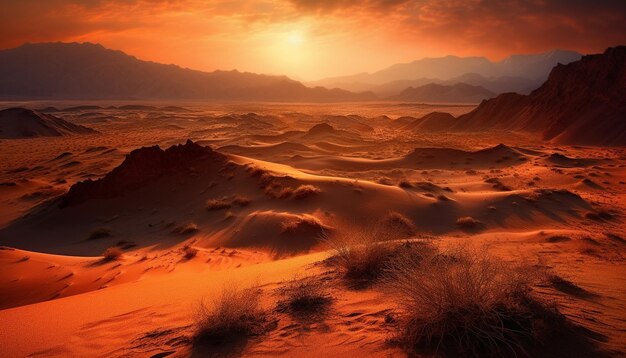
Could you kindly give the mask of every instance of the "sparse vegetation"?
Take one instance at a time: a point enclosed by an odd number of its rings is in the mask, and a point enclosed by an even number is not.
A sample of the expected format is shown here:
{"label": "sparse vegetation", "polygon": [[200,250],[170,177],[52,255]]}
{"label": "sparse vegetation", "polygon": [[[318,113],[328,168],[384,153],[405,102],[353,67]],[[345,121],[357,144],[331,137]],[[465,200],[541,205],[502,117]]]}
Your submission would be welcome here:
{"label": "sparse vegetation", "polygon": [[286,312],[299,317],[303,318],[307,316],[316,315],[321,313],[332,303],[332,298],[327,288],[326,284],[317,277],[313,276],[309,276],[303,277],[295,276],[292,280],[285,282],[279,291],[284,298],[278,302],[277,309],[281,312]]}
{"label": "sparse vegetation", "polygon": [[398,187],[407,189],[412,188],[414,187],[412,183],[407,180],[402,180],[398,183]]}
{"label": "sparse vegetation", "polygon": [[477,229],[483,226],[482,222],[479,221],[470,216],[463,216],[465,217],[461,217],[456,220],[456,225],[465,230],[470,230]]}
{"label": "sparse vegetation", "polygon": [[191,245],[187,245],[183,247],[183,255],[185,259],[190,260],[197,256],[199,250],[190,246]]}
{"label": "sparse vegetation", "polygon": [[322,191],[320,189],[312,185],[300,185],[300,186],[293,190],[292,194],[291,194],[294,199],[302,199],[310,197],[318,194]]}
{"label": "sparse vegetation", "polygon": [[123,252],[120,248],[116,247],[110,247],[105,250],[102,255],[104,260],[107,261],[112,261],[117,260],[122,257],[123,253]]}
{"label": "sparse vegetation", "polygon": [[215,211],[220,210],[227,209],[231,207],[231,203],[225,198],[221,198],[223,199],[210,199],[206,201],[205,208],[209,211]]}
{"label": "sparse vegetation", "polygon": [[241,196],[234,196],[236,197],[232,198],[232,204],[238,206],[243,207],[248,205],[252,202],[251,201],[249,198]]}
{"label": "sparse vegetation", "polygon": [[286,220],[281,223],[281,233],[286,234],[291,234],[305,232],[310,230],[322,233],[324,231],[325,227],[321,221],[314,217],[309,215],[304,215],[302,216],[295,216]]}
{"label": "sparse vegetation", "polygon": [[199,230],[195,223],[188,223],[186,224],[175,227],[172,233],[182,235],[186,235],[191,234]]}
{"label": "sparse vegetation", "polygon": [[312,185],[301,185],[295,188],[289,187],[276,182],[274,182],[269,185],[265,187],[265,194],[272,198],[283,199],[293,198],[298,200],[307,198],[321,193],[320,189]]}
{"label": "sparse vegetation", "polygon": [[418,257],[424,253],[430,245],[419,242],[399,242],[404,237],[401,232],[389,230],[382,225],[377,225],[369,228],[350,228],[325,240],[335,253],[328,261],[340,269],[346,278],[353,281],[359,285],[366,285],[375,281],[380,278],[393,258],[406,252],[410,252]]}
{"label": "sparse vegetation", "polygon": [[248,198],[240,196],[236,196],[234,197],[225,197],[218,199],[210,199],[206,201],[205,208],[209,211],[214,211],[228,209],[235,205],[241,207],[249,205],[251,201]]}
{"label": "sparse vegetation", "polygon": [[389,274],[388,286],[392,297],[396,298],[402,311],[400,341],[411,349],[420,347],[441,350],[452,356],[492,356],[513,355],[525,352],[525,347],[536,342],[539,329],[549,324],[551,319],[560,317],[559,313],[535,300],[531,295],[532,274],[527,270],[509,266],[492,258],[483,250],[472,250],[463,248],[445,252],[440,252],[420,261],[414,260],[410,257],[400,257],[392,264]]}
{"label": "sparse vegetation", "polygon": [[216,345],[228,345],[264,333],[268,328],[266,314],[260,307],[260,299],[261,293],[258,288],[252,288],[242,289],[230,286],[225,288],[208,303],[201,301],[195,313],[195,339],[202,343]]}

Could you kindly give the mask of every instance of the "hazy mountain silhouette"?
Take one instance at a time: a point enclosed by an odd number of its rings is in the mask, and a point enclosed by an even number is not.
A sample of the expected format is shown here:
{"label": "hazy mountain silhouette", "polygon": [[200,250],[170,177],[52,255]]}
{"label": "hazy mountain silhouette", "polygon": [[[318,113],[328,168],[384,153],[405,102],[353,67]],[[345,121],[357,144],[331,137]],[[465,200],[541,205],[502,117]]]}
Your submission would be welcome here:
{"label": "hazy mountain silhouette", "polygon": [[289,101],[352,101],[367,100],[375,98],[371,93],[354,94],[341,89],[311,88],[284,76],[274,76],[228,71],[203,72],[182,68],[178,66],[161,64],[139,60],[120,51],[109,50],[97,44],[85,43],[41,43],[39,44],[28,44],[12,49],[0,50],[0,97],[9,98],[37,98],[76,99],[92,98],[103,99],[179,99]]}
{"label": "hazy mountain silhouette", "polygon": [[[539,87],[545,80],[532,80],[520,77],[506,76],[488,78],[476,73],[467,73],[460,76],[447,80],[442,80],[434,78],[423,78],[412,80],[397,80],[374,86],[362,84],[356,87],[363,91],[370,91],[381,97],[388,97],[398,95],[404,90],[410,87],[419,87],[430,83],[451,86],[462,83],[474,86],[480,86],[490,91],[495,93],[516,92],[522,94],[528,94],[533,90]],[[346,86],[350,88],[353,86]]]}
{"label": "hazy mountain silhouette", "polygon": [[481,86],[474,86],[463,83],[459,83],[452,85],[444,85],[431,83],[417,87],[410,87],[404,90],[398,95],[390,97],[391,100],[416,102],[437,103],[435,102],[458,103],[478,103],[485,99],[496,97],[495,93],[488,90]]}
{"label": "hazy mountain silhouette", "polygon": [[[465,57],[449,56],[437,58],[426,58],[403,64],[396,64],[386,69],[373,73],[363,73],[347,76],[328,78],[317,81],[309,82],[309,84],[351,90],[365,91],[370,90],[378,94],[389,95],[399,93],[398,88],[390,84],[396,81],[419,81],[415,83],[406,83],[401,89],[411,86],[418,86],[431,82],[450,85],[460,82],[481,86],[498,93],[510,91],[528,92],[537,87],[546,79],[552,67],[559,63],[566,64],[579,59],[582,55],[576,52],[559,50],[554,50],[541,54],[519,55],[512,55],[499,62],[492,62],[483,57]],[[388,91],[391,86],[396,92]]]}
{"label": "hazy mountain silhouette", "polygon": [[626,145],[626,46],[607,48],[603,54],[584,56],[581,60],[565,65],[558,65],[551,72],[547,81],[539,88],[527,96],[511,93],[503,94],[495,98],[484,101],[472,112],[458,117],[452,129],[457,130],[474,130],[501,129],[541,133],[545,139],[570,144],[607,145]]}

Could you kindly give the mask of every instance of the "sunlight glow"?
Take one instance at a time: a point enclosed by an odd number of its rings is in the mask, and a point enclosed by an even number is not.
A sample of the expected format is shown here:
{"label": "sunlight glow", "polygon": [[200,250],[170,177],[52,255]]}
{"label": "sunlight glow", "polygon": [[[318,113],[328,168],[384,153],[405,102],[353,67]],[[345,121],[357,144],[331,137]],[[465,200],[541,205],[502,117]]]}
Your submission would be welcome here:
{"label": "sunlight glow", "polygon": [[288,35],[288,43],[291,45],[299,45],[303,43],[304,42],[304,38],[301,33],[293,32]]}

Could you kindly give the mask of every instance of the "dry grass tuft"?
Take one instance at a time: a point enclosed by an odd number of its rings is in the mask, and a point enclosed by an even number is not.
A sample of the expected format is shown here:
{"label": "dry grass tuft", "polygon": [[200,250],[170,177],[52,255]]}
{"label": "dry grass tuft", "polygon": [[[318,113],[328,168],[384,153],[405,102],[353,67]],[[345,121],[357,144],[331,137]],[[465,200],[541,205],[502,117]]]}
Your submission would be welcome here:
{"label": "dry grass tuft", "polygon": [[185,259],[189,260],[197,256],[199,250],[190,246],[191,245],[187,245],[183,247],[183,255]]}
{"label": "dry grass tuft", "polygon": [[451,356],[495,356],[525,354],[525,348],[537,341],[538,329],[551,319],[561,316],[556,311],[548,308],[531,297],[531,285],[534,276],[529,271],[509,266],[492,258],[483,250],[470,250],[465,248],[436,254],[419,261],[407,256],[396,259],[389,270],[388,286],[392,297],[396,298],[402,312],[400,340],[409,348],[427,348],[444,351]]}
{"label": "dry grass tuft", "polygon": [[236,196],[232,198],[232,204],[238,206],[242,207],[247,206],[251,203],[251,200],[249,198],[242,196]]}
{"label": "dry grass tuft", "polygon": [[480,228],[484,225],[481,221],[477,220],[470,216],[463,216],[465,217],[461,217],[456,220],[456,225],[465,230],[472,230]]}
{"label": "dry grass tuft", "polygon": [[322,192],[320,189],[312,185],[301,185],[295,188],[293,188],[277,182],[273,182],[265,187],[265,194],[270,197],[276,199],[286,199],[291,198],[299,200],[317,195]]}
{"label": "dry grass tuft", "polygon": [[206,210],[210,211],[214,211],[228,209],[234,206],[238,206],[243,207],[249,205],[251,201],[246,197],[238,196],[233,197],[224,197],[220,199],[211,199],[207,200],[205,206]]}
{"label": "dry grass tuft", "polygon": [[312,185],[301,185],[292,191],[292,197],[295,199],[302,199],[317,195],[322,191],[318,188]]}
{"label": "dry grass tuft", "polygon": [[206,210],[211,211],[215,211],[220,210],[227,209],[231,207],[231,203],[226,199],[228,198],[222,198],[220,199],[210,199],[206,201],[205,206]]}
{"label": "dry grass tuft", "polygon": [[195,339],[199,342],[214,345],[229,345],[265,333],[268,327],[265,313],[260,307],[261,291],[257,288],[242,289],[230,286],[225,288],[207,304],[204,300],[200,302],[195,313]]}
{"label": "dry grass tuft", "polygon": [[408,188],[412,188],[415,186],[412,183],[407,180],[401,180],[398,184],[399,187],[401,188],[410,189]]}
{"label": "dry grass tuft", "polygon": [[285,282],[279,291],[284,298],[278,302],[277,309],[280,312],[285,312],[297,317],[303,318],[310,317],[324,313],[328,307],[332,302],[332,297],[329,292],[325,283],[315,276],[309,276],[303,277],[295,276],[292,280]]}
{"label": "dry grass tuft", "polygon": [[102,255],[103,256],[103,260],[108,261],[112,261],[117,260],[122,257],[123,253],[123,252],[120,248],[116,247],[110,247],[105,250]]}
{"label": "dry grass tuft", "polygon": [[323,223],[315,217],[308,215],[301,216],[296,216],[287,219],[281,223],[281,234],[295,234],[309,232],[324,232],[325,227]]}
{"label": "dry grass tuft", "polygon": [[325,239],[326,242],[335,253],[327,262],[339,268],[347,279],[351,280],[358,286],[365,286],[376,281],[381,277],[392,260],[397,256],[410,251],[416,256],[420,256],[428,250],[429,244],[420,242],[399,242],[405,237],[402,232],[392,231],[382,225],[377,225],[370,228],[350,228]]}
{"label": "dry grass tuft", "polygon": [[172,233],[182,235],[186,235],[194,233],[194,232],[198,231],[198,226],[194,223],[189,223],[182,225],[178,226],[173,229]]}

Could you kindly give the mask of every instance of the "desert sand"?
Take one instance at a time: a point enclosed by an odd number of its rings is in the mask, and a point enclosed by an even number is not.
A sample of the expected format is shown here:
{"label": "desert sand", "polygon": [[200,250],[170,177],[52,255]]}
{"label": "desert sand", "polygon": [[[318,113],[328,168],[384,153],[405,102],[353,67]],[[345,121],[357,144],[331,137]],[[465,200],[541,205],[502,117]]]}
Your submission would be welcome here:
{"label": "desert sand", "polygon": [[[467,105],[409,105],[400,103],[322,104],[249,104],[53,102],[6,103],[6,107],[23,107],[51,112],[69,122],[92,129],[98,133],[0,140],[0,203],[0,345],[3,356],[234,356],[406,356],[406,348],[394,343],[401,308],[382,282],[357,288],[347,284],[338,268],[327,262],[334,252],[324,238],[357,227],[366,228],[391,214],[409,220],[411,229],[403,240],[425,240],[442,249],[460,244],[488,248],[491,255],[509,263],[527,263],[561,279],[533,286],[533,294],[557,309],[584,333],[584,344],[545,342],[540,351],[549,356],[579,353],[614,356],[626,355],[626,232],[623,219],[626,208],[626,150],[621,147],[587,147],[556,144],[525,133],[490,131],[464,133],[443,131],[434,124],[451,117],[430,112],[451,113],[455,118],[475,108]],[[206,348],[195,341],[198,302],[218,296],[225,287],[255,287],[261,293],[260,304],[267,313],[267,330],[234,346]],[[323,283],[332,299],[322,315],[300,319],[279,308],[281,288],[296,275],[314,276]],[[103,253],[114,246],[117,254],[108,258]]]}

